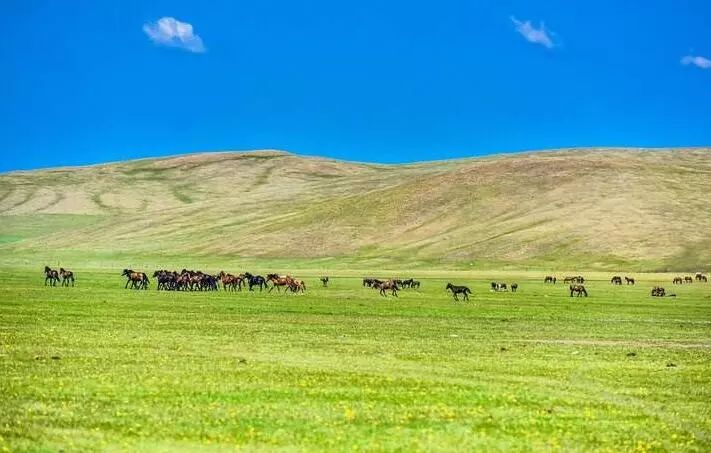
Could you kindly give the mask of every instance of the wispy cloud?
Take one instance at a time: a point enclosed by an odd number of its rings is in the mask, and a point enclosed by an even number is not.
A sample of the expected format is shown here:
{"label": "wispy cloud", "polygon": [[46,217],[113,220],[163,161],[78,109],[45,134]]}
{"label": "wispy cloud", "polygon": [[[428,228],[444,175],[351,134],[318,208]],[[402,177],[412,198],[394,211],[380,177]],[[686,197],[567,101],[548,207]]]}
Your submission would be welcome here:
{"label": "wispy cloud", "polygon": [[686,55],[681,60],[681,64],[686,65],[693,65],[703,69],[711,69],[711,60],[708,59],[702,56],[698,56]]}
{"label": "wispy cloud", "polygon": [[205,47],[201,38],[193,32],[193,26],[189,23],[180,21],[172,17],[163,17],[157,21],[144,24],[142,29],[150,39],[157,44],[172,47],[177,47],[195,53],[202,53],[206,51]]}
{"label": "wispy cloud", "polygon": [[533,26],[530,21],[520,21],[513,16],[509,17],[514,24],[516,31],[522,35],[529,42],[541,45],[549,49],[555,47],[555,44],[552,38],[556,34],[546,28],[543,22],[540,23],[540,29]]}

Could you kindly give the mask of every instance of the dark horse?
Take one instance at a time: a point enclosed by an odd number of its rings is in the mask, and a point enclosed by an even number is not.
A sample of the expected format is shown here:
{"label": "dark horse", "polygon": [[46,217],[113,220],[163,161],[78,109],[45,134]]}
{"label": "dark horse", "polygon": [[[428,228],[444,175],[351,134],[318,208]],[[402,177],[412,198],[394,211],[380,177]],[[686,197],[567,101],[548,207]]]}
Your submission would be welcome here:
{"label": "dark horse", "polygon": [[622,278],[619,276],[613,276],[611,280],[611,284],[618,285],[622,285]]}
{"label": "dark horse", "polygon": [[666,294],[665,289],[662,287],[655,286],[651,291],[651,296],[654,297],[664,297]]}
{"label": "dark horse", "polygon": [[320,278],[321,283],[322,281],[323,287],[327,287],[328,286],[329,278],[328,276],[324,276]]}
{"label": "dark horse", "polygon": [[253,291],[253,287],[258,286],[261,293],[263,288],[267,288],[267,284],[265,278],[259,275],[253,275],[249,272],[245,272],[244,275],[247,281],[249,287],[249,291]]}
{"label": "dark horse", "polygon": [[445,290],[451,290],[454,300],[458,302],[458,295],[461,294],[463,295],[463,300],[468,301],[469,299],[468,294],[472,293],[468,287],[464,286],[456,286],[448,283]]}
{"label": "dark horse", "polygon": [[71,282],[71,284],[72,288],[74,285],[75,279],[74,275],[72,271],[66,270],[64,268],[60,268],[59,275],[61,276],[62,280],[62,286],[69,286]]}
{"label": "dark horse", "polygon": [[59,279],[59,275],[57,271],[50,268],[51,267],[45,266],[44,270],[45,278],[45,286],[47,286],[48,281],[50,286],[56,286],[56,284]]}
{"label": "dark horse", "polygon": [[136,272],[132,270],[128,269],[124,269],[121,276],[126,276],[127,280],[125,287],[127,289],[130,282],[132,289],[147,289],[150,282],[147,276],[144,272]]}
{"label": "dark horse", "polygon": [[683,279],[681,277],[677,276],[678,277],[674,277],[673,282],[673,284],[683,284]]}
{"label": "dark horse", "polygon": [[635,279],[630,277],[625,276],[625,281],[627,285],[635,285]]}
{"label": "dark horse", "polygon": [[546,276],[544,279],[544,283],[550,283],[555,284],[557,279],[556,278],[555,276]]}
{"label": "dark horse", "polygon": [[584,286],[585,285],[575,284],[571,284],[569,288],[570,288],[570,297],[573,297],[573,294],[576,294],[577,297],[582,297],[580,296],[588,297],[588,294]]}

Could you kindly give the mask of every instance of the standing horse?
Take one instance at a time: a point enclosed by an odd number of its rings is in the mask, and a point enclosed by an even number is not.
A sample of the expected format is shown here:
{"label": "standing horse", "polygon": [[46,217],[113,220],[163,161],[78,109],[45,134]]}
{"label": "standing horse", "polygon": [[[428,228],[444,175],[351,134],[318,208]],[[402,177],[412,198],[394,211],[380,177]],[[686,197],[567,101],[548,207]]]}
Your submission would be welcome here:
{"label": "standing horse", "polygon": [[627,285],[635,285],[635,279],[630,277],[625,276],[625,281]]}
{"label": "standing horse", "polygon": [[616,285],[622,285],[622,278],[619,276],[613,276],[611,280],[611,284]]}
{"label": "standing horse", "polygon": [[376,283],[373,287],[379,290],[380,296],[386,296],[386,290],[390,290],[393,296],[398,297],[398,289],[399,289],[395,280],[388,280],[382,282]]}
{"label": "standing horse", "polygon": [[60,268],[59,275],[62,279],[62,286],[69,286],[70,282],[72,287],[74,286],[75,279],[74,275],[72,271],[66,270],[64,268]]}
{"label": "standing horse", "polygon": [[544,283],[548,283],[555,284],[556,282],[556,277],[554,276],[546,276],[544,279]]}
{"label": "standing horse", "polygon": [[694,280],[693,279],[691,276],[685,276],[684,278],[684,282],[687,283],[691,283],[689,284],[693,283]]}
{"label": "standing horse", "polygon": [[45,280],[45,286],[47,286],[48,281],[50,286],[56,286],[57,282],[59,279],[59,275],[57,271],[50,268],[51,267],[45,266],[44,270]]}
{"label": "standing horse", "polygon": [[469,300],[468,295],[472,292],[468,287],[464,286],[456,286],[449,283],[446,286],[446,291],[451,289],[454,300],[458,302],[458,295],[461,294],[463,295],[463,300],[467,301]]}
{"label": "standing horse", "polygon": [[682,277],[678,276],[673,278],[673,284],[683,284],[683,281]]}
{"label": "standing horse", "polygon": [[517,283],[513,283],[509,286],[511,287],[511,291],[515,293],[517,291],[518,285]]}
{"label": "standing horse", "polygon": [[320,278],[321,283],[322,281],[323,287],[327,287],[328,286],[329,278],[328,276],[324,276]]}

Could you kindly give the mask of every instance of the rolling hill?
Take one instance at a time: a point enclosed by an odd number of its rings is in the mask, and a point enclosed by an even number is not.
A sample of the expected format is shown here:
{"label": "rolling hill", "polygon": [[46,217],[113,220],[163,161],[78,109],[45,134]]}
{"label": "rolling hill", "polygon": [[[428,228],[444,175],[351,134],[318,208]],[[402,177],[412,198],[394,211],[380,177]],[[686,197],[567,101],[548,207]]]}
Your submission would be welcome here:
{"label": "rolling hill", "polygon": [[576,149],[402,165],[378,165],[299,156],[279,151],[207,153],[70,168],[0,174],[0,255],[15,257],[51,256],[55,253],[119,254],[123,256],[216,256],[225,258],[331,260],[368,265],[389,264],[467,268],[471,266],[659,270],[691,270],[711,268],[711,211],[708,196],[711,191],[711,148],[648,150],[626,149]]}

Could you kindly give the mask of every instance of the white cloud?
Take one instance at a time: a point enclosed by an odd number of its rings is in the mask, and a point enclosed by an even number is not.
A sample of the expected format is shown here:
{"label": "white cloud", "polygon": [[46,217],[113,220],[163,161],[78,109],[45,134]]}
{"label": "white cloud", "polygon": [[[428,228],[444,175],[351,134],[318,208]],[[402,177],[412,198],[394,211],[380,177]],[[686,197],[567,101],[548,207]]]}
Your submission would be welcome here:
{"label": "white cloud", "polygon": [[700,68],[705,69],[711,69],[711,60],[701,56],[697,56],[687,55],[680,60],[683,65],[694,65]]}
{"label": "white cloud", "polygon": [[162,45],[172,47],[178,47],[196,53],[201,53],[206,51],[201,37],[193,33],[193,26],[189,23],[180,21],[172,17],[164,17],[155,22],[143,24],[143,30],[153,42]]}
{"label": "white cloud", "polygon": [[532,43],[539,44],[549,49],[556,47],[551,37],[555,35],[552,31],[546,29],[543,22],[540,23],[540,28],[536,29],[529,20],[524,22],[517,20],[513,15],[510,18],[514,24],[517,31],[527,40]]}

